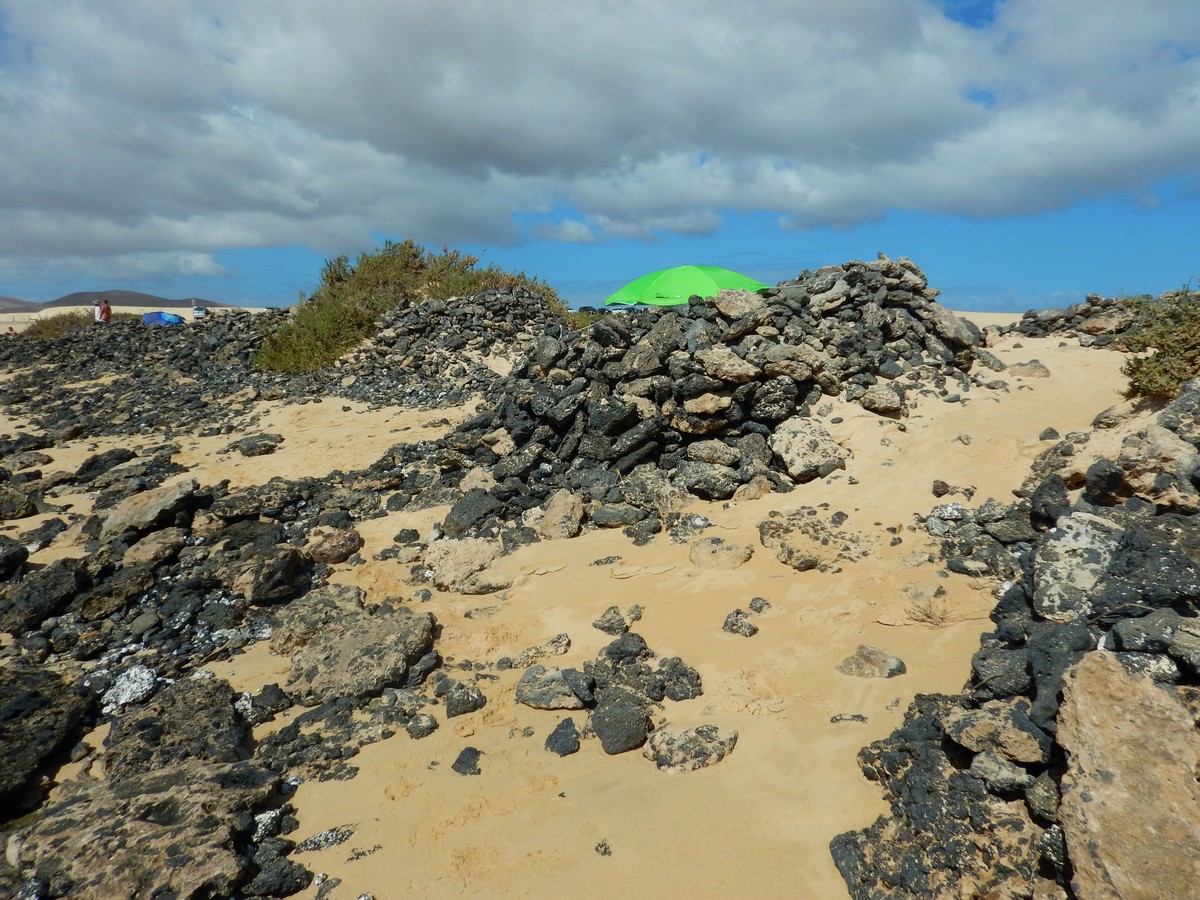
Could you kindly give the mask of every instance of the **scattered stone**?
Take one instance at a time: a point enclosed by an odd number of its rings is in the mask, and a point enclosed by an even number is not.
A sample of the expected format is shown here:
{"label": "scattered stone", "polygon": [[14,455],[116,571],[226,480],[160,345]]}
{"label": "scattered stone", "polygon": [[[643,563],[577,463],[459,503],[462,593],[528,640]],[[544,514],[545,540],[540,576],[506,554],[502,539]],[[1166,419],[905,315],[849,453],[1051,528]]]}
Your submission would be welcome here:
{"label": "scattered stone", "polygon": [[287,690],[302,704],[313,706],[346,697],[366,698],[377,695],[386,687],[397,687],[405,685],[409,668],[432,649],[435,620],[429,612],[414,612],[406,606],[373,616],[363,612],[343,618],[336,627],[314,633],[309,640],[293,652]]}
{"label": "scattered stone", "polygon": [[581,498],[569,490],[562,489],[555,492],[547,502],[543,514],[536,527],[539,536],[548,540],[572,538],[579,534],[584,516],[584,510]]}
{"label": "scattered stone", "polygon": [[849,453],[836,443],[825,428],[816,421],[802,417],[794,417],[778,425],[769,439],[770,448],[783,462],[787,472],[796,483],[804,483],[819,477],[825,477],[837,470],[845,468],[845,460]]}
{"label": "scattered stone", "polygon": [[611,606],[592,623],[593,627],[607,634],[615,636],[628,631],[628,624],[617,606]]}
{"label": "scattered stone", "polygon": [[548,668],[539,664],[534,664],[527,669],[518,682],[515,695],[518,702],[536,709],[550,710],[555,709],[582,709],[585,704],[583,698],[578,695],[563,671],[556,667]]}
{"label": "scattered stone", "polygon": [[364,541],[360,534],[353,528],[335,529],[332,533],[320,538],[317,542],[309,551],[309,555],[315,562],[330,565],[340,564],[351,558],[364,545]]}
{"label": "scattered stone", "polygon": [[902,660],[880,649],[861,644],[856,653],[842,661],[837,668],[840,673],[850,676],[859,677],[890,678],[906,673],[906,666]]}
{"label": "scattered stone", "polygon": [[689,561],[699,568],[725,571],[735,569],[746,563],[753,555],[753,547],[729,544],[717,536],[696,541],[689,550]]}
{"label": "scattered stone", "polygon": [[727,615],[721,630],[748,638],[758,633],[759,627],[750,621],[746,613],[740,609],[736,609]]}
{"label": "scattered stone", "polygon": [[760,614],[769,609],[771,605],[765,598],[759,597],[754,597],[749,602],[750,611],[756,614]]}
{"label": "scattered stone", "polygon": [[580,733],[573,719],[569,717],[561,721],[548,736],[545,742],[545,749],[561,757],[570,755],[578,751],[580,747]]}
{"label": "scattered stone", "polygon": [[672,773],[683,773],[714,765],[731,753],[736,745],[738,734],[734,729],[724,734],[717,725],[702,725],[695,728],[678,730],[666,727],[655,730],[650,736],[648,743],[643,752],[644,757],[654,762],[659,770]]}
{"label": "scattered stone", "polygon": [[108,712],[132,704],[140,703],[152,695],[158,686],[158,677],[154,671],[145,665],[135,665],[119,675],[109,689],[103,694],[101,701],[105,711]]}
{"label": "scattered stone", "polygon": [[451,766],[452,770],[460,775],[467,776],[481,775],[479,764],[483,752],[476,748],[468,746],[461,751]]}

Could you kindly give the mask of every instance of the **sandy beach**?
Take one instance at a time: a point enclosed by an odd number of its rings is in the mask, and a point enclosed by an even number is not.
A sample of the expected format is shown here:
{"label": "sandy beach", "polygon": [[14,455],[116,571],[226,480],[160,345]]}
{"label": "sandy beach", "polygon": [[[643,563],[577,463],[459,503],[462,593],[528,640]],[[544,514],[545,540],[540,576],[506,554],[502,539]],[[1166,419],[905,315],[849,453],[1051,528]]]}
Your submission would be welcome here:
{"label": "sandy beach", "polygon": [[[635,629],[659,656],[679,656],[701,674],[704,696],[666,706],[662,718],[674,726],[713,724],[739,732],[735,751],[717,766],[686,774],[664,774],[637,752],[607,757],[593,738],[575,756],[556,757],[542,743],[563,716],[518,705],[513,695],[520,670],[488,671],[487,706],[476,714],[441,722],[442,728],[419,742],[402,735],[367,746],[352,762],[360,770],[353,780],[301,783],[293,798],[301,828],[289,838],[298,841],[335,828],[352,832],[346,842],[294,856],[312,871],[340,879],[331,897],[536,897],[564,891],[580,897],[651,896],[843,897],[847,891],[829,856],[828,843],[839,832],[866,826],[886,810],[878,788],[859,774],[857,750],[896,728],[915,693],[959,691],[994,599],[991,583],[945,572],[917,519],[939,502],[1012,498],[1051,425],[1063,434],[1088,427],[1097,413],[1122,401],[1121,354],[1088,350],[1058,340],[1009,337],[989,348],[1006,363],[1040,359],[1050,377],[1008,377],[1006,389],[974,388],[963,404],[923,398],[905,419],[886,419],[833,399],[822,416],[835,440],[852,451],[844,472],[748,502],[693,503],[686,510],[712,521],[702,534],[755,550],[748,563],[729,572],[698,568],[689,561],[690,541],[674,542],[665,534],[638,548],[616,529],[523,547],[499,563],[513,585],[497,594],[473,596],[437,591],[414,606],[434,612],[442,629],[438,646],[448,665],[492,664],[565,632],[572,646],[554,665],[580,667],[612,639],[590,625],[607,607],[642,607]],[[178,459],[202,485],[228,479],[235,486],[367,466],[394,444],[435,435],[473,411],[472,405],[438,414],[341,402],[293,406],[261,404],[259,429],[283,435],[278,452],[250,459],[227,451],[234,436],[182,439]],[[447,507],[361,521],[363,564],[340,564],[332,581],[363,587],[370,601],[414,597],[405,563],[375,557],[402,527],[426,533]],[[800,573],[778,561],[759,541],[759,523],[806,509],[822,527],[840,512],[846,521],[811,546],[823,567]],[[262,643],[210,669],[242,692],[286,681],[288,662]],[[901,657],[908,671],[892,680],[842,676],[836,666],[863,643]],[[723,632],[724,616],[758,596],[769,602],[751,639]],[[71,469],[89,455],[123,442],[90,439],[53,448],[47,471]],[[480,777],[459,776],[449,766],[467,744],[482,750]],[[980,326],[1016,321],[1016,315],[967,313]],[[30,561],[72,552],[68,534]],[[939,501],[930,488],[939,478],[956,490]],[[259,739],[302,710],[296,709],[255,732]],[[89,497],[58,497],[86,512]],[[1076,459],[1081,470],[1091,462],[1090,447]],[[325,896],[316,882],[301,897]]]}

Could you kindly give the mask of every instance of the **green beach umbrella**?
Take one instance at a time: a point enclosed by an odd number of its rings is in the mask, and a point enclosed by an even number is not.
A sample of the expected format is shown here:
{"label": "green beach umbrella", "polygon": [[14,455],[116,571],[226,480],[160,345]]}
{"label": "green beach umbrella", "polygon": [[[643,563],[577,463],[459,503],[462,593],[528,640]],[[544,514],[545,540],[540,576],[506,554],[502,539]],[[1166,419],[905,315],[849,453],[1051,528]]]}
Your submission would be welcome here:
{"label": "green beach umbrella", "polygon": [[606,299],[605,305],[633,305],[637,304],[666,305],[686,304],[691,294],[709,298],[724,289],[736,289],[754,291],[765,289],[767,285],[728,269],[712,266],[683,265],[649,273],[627,284]]}

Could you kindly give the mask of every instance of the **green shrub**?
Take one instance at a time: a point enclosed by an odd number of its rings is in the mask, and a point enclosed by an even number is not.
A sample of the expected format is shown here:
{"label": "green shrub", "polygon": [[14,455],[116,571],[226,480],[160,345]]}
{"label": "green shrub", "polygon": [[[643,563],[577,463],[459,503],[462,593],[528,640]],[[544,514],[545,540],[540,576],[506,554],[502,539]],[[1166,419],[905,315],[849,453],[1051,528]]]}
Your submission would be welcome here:
{"label": "green shrub", "polygon": [[1122,338],[1126,347],[1135,354],[1123,365],[1122,372],[1130,380],[1125,396],[1173,399],[1184,382],[1200,374],[1200,292],[1190,290],[1186,284],[1181,291],[1166,293],[1155,299],[1140,297],[1131,300],[1130,305],[1135,314],[1134,325]]}
{"label": "green shrub", "polygon": [[55,339],[76,328],[83,327],[91,327],[93,322],[93,313],[83,310],[76,310],[39,318],[31,322],[29,326],[21,333],[25,336],[36,339]]}
{"label": "green shrub", "polygon": [[325,261],[319,286],[310,298],[302,298],[288,322],[267,337],[253,361],[259,368],[297,373],[311,371],[332,364],[344,353],[370,335],[380,315],[398,304],[419,303],[428,299],[468,295],[486,290],[523,287],[543,296],[562,316],[567,312],[553,288],[539,278],[527,276],[525,272],[508,273],[493,264],[483,269],[477,268],[478,258],[446,247],[436,254],[408,239],[399,243],[389,241],[373,254],[362,254],[353,265],[345,255]]}

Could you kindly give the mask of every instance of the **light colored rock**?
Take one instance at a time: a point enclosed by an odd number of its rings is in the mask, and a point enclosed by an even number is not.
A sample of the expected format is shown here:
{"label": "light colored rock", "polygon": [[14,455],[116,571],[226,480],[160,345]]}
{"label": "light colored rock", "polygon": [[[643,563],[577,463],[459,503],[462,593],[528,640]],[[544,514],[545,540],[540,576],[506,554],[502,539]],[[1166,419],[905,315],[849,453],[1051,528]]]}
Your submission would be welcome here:
{"label": "light colored rock", "polygon": [[1110,520],[1086,513],[1076,512],[1059,519],[1038,550],[1034,565],[1034,609],[1044,618],[1057,622],[1069,622],[1077,617],[1089,615],[1092,611],[1090,596],[1099,579],[1105,572],[1118,545],[1122,529]]}
{"label": "light colored rock", "polygon": [[709,439],[695,442],[687,446],[687,454],[688,458],[696,461],[733,467],[737,465],[742,455],[741,451],[721,441]]}
{"label": "light colored rock", "polygon": [[718,292],[710,301],[725,318],[735,320],[754,312],[765,309],[767,305],[765,300],[758,294],[744,290],[725,289]]}
{"label": "light colored rock", "polygon": [[277,609],[278,624],[272,631],[270,646],[274,654],[289,655],[307,643],[318,633],[335,628],[339,622],[362,615],[364,611],[365,592],[359,587],[334,583],[320,586],[298,599]]}
{"label": "light colored rock", "polygon": [[1029,772],[992,750],[986,750],[975,756],[968,770],[971,775],[985,782],[993,791],[1004,792],[1023,790],[1032,786],[1034,779]]}
{"label": "light colored rock", "polygon": [[724,411],[732,405],[732,396],[709,393],[705,393],[684,401],[683,406],[685,412],[692,414],[709,415]]}
{"label": "light colored rock", "polygon": [[905,408],[903,399],[897,391],[886,385],[879,384],[869,387],[859,401],[861,406],[869,411],[884,414],[899,412]]}
{"label": "light colored rock", "polygon": [[810,348],[786,344],[771,344],[765,353],[764,372],[771,377],[785,376],[800,381],[805,381],[812,377],[814,370],[812,357],[817,353]]}
{"label": "light colored rock", "polygon": [[736,489],[732,498],[734,502],[747,502],[758,499],[771,493],[773,489],[773,485],[769,478],[762,475],[756,475],[747,483],[740,486]]}
{"label": "light colored rock", "polygon": [[950,738],[965,748],[978,753],[992,749],[1008,760],[1018,763],[1044,763],[1048,761],[1051,743],[1048,737],[1028,719],[1029,703],[1025,699],[988,701],[978,710],[951,709],[940,719],[940,723]]}
{"label": "light colored rock", "polygon": [[107,515],[101,528],[100,539],[104,540],[127,531],[141,531],[149,528],[158,522],[168,518],[183,507],[199,487],[196,479],[185,479],[175,483],[158,487],[128,497]]}
{"label": "light colored rock", "polygon": [[850,297],[850,285],[845,279],[839,278],[832,287],[825,291],[810,297],[810,308],[816,309],[822,312],[829,312],[840,306]]}
{"label": "light colored rock", "polygon": [[[977,326],[968,320],[956,315],[937,303],[930,303],[928,308],[919,313],[920,317],[931,323],[938,334],[953,345],[972,347],[982,344],[982,335]],[[925,280],[922,273],[920,280]]]}
{"label": "light colored rock", "polygon": [[[1125,480],[1137,495],[1159,506],[1182,512],[1194,512],[1200,504],[1200,498],[1191,482],[1193,475],[1200,466],[1200,456],[1194,446],[1160,425],[1151,425],[1125,438],[1117,462],[1125,472]],[[1171,475],[1173,480],[1169,483],[1160,477],[1164,473]]]}
{"label": "light colored rock", "polygon": [[561,633],[539,644],[528,648],[518,654],[512,661],[513,668],[522,668],[530,666],[538,660],[551,656],[563,655],[570,649],[571,641],[568,634]]}
{"label": "light colored rock", "polygon": [[372,616],[365,613],[341,620],[313,634],[307,642],[293,653],[287,688],[301,703],[312,706],[346,697],[369,697],[377,694],[386,687],[402,687],[410,664],[432,649],[435,620],[429,612],[413,612],[409,607],[399,607],[390,613]]}
{"label": "light colored rock", "polygon": [[840,673],[855,677],[868,677],[889,678],[906,673],[906,667],[903,661],[881,649],[861,644],[855,653],[841,662],[837,668]]}
{"label": "light colored rock", "polygon": [[[478,538],[455,540],[438,540],[431,544],[424,553],[423,561],[428,570],[430,579],[438,589],[468,593],[478,593],[477,587],[485,586],[489,579],[480,575],[499,557],[502,548],[499,542]],[[494,589],[499,589],[506,585],[499,585]]]}
{"label": "light colored rock", "polygon": [[652,732],[642,755],[652,761],[662,771],[672,773],[685,773],[717,764],[729,755],[736,746],[738,735],[737,730],[729,729],[723,733],[718,725],[709,724],[687,729],[678,729],[667,726]]}
{"label": "light colored rock", "polygon": [[1200,762],[1200,740],[1189,713],[1179,701],[1147,679],[1131,677],[1110,654],[1091,652],[1065,674],[1057,740],[1068,753],[1059,814],[1074,872],[1072,886],[1079,897],[1131,900],[1195,896],[1200,879],[1200,787],[1195,779]]}
{"label": "light colored rock", "polygon": [[[477,488],[485,490],[489,490],[496,486],[497,482],[491,473],[487,468],[480,466],[471,469],[465,474],[459,485],[460,490],[465,494],[469,490]],[[499,440],[492,448],[494,452],[503,457],[515,451],[515,445],[507,436],[507,432],[501,431],[504,435],[503,440]]]}
{"label": "light colored rock", "polygon": [[689,559],[697,568],[719,570],[730,570],[738,568],[753,556],[752,546],[729,544],[717,536],[696,541],[689,550]]}
{"label": "light colored rock", "polygon": [[1033,378],[1047,378],[1051,375],[1049,369],[1042,363],[1038,360],[1034,359],[1026,362],[1014,363],[1008,369],[1008,374],[1018,377]]}
{"label": "light colored rock", "polygon": [[565,709],[583,709],[584,704],[564,677],[561,669],[554,667],[548,668],[536,663],[527,669],[516,686],[515,695],[517,701],[532,708],[544,710]]}
{"label": "light colored rock", "polygon": [[319,530],[309,537],[312,543],[308,553],[315,562],[331,565],[339,564],[346,561],[362,547],[364,542],[360,534],[353,528]]}
{"label": "light colored rock", "polygon": [[580,532],[584,513],[582,498],[566,489],[560,489],[554,493],[546,503],[543,514],[535,529],[541,538],[548,540],[567,539],[577,536]]}
{"label": "light colored rock", "polygon": [[708,376],[732,383],[745,383],[761,375],[761,370],[756,366],[740,358],[728,347],[723,344],[714,347],[698,351],[693,356]]}
{"label": "light colored rock", "polygon": [[770,448],[783,462],[789,474],[798,484],[829,475],[835,470],[845,468],[845,460],[850,453],[840,446],[820,423],[812,419],[796,416],[779,424],[769,439]]}
{"label": "light colored rock", "polygon": [[101,702],[105,711],[110,712],[123,706],[143,701],[154,692],[158,681],[156,673],[146,665],[135,665],[117,677],[110,688],[102,695]]}
{"label": "light colored rock", "polygon": [[153,532],[140,540],[128,549],[122,558],[122,566],[131,567],[144,564],[157,564],[173,558],[186,544],[186,532],[182,529],[172,527]]}
{"label": "light colored rock", "polygon": [[1089,317],[1080,324],[1079,330],[1089,335],[1113,334],[1125,330],[1133,322],[1133,311],[1123,308],[1109,310]]}

